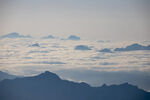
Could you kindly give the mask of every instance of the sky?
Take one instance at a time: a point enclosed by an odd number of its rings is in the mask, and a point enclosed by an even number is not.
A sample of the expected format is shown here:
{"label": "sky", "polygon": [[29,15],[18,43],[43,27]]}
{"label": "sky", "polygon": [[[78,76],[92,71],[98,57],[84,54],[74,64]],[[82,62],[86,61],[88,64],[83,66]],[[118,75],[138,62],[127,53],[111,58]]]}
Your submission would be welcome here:
{"label": "sky", "polygon": [[150,28],[149,30],[150,22],[149,23],[150,14],[147,12],[150,10],[149,5],[150,4],[149,0],[0,0],[0,29],[1,27],[0,34],[2,35],[7,34],[13,32],[18,32],[22,34],[27,34],[32,35],[35,37],[45,36],[50,34],[58,36],[67,36],[73,34],[78,35],[84,39],[97,39],[102,40],[100,39],[106,40],[104,39],[111,40],[149,40],[149,36]]}

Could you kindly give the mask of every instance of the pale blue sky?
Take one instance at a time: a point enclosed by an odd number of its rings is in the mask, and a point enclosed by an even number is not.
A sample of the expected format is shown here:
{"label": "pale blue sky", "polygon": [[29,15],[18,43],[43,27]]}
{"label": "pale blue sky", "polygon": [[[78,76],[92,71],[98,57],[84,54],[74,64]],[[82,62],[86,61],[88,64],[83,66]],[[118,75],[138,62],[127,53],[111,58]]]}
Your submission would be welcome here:
{"label": "pale blue sky", "polygon": [[74,34],[79,36],[84,39],[113,40],[149,40],[150,34],[149,36],[150,28],[149,30],[150,22],[150,16],[149,12],[150,8],[149,9],[150,4],[149,0],[0,0],[0,34],[2,35],[7,34],[11,32],[18,32],[22,34],[29,34],[35,37],[45,36],[50,34],[56,36],[62,37],[66,37],[69,35]]}

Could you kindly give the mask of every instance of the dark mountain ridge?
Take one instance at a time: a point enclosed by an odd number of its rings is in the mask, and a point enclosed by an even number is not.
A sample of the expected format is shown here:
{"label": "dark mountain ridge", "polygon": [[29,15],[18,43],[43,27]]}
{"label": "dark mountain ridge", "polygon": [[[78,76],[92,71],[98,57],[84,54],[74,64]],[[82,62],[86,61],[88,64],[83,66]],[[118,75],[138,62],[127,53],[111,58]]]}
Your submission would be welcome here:
{"label": "dark mountain ridge", "polygon": [[17,77],[18,76],[8,74],[8,73],[0,71],[0,81],[6,79],[13,79]]}
{"label": "dark mountain ridge", "polygon": [[7,79],[0,82],[0,100],[150,100],[150,93],[138,88],[139,87],[131,85],[127,83],[126,83],[118,85],[114,85],[108,86],[104,84],[103,86],[99,87],[92,87],[89,85],[83,82],[79,83],[73,82],[72,81],[62,80],[60,77],[53,73],[47,71],[39,75],[31,77],[18,78],[10,80],[11,79]]}

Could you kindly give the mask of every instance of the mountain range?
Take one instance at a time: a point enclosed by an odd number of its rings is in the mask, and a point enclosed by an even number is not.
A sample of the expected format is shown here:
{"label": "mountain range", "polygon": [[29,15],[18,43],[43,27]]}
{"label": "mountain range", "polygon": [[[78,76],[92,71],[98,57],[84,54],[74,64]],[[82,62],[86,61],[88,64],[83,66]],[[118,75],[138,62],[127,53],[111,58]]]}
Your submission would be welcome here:
{"label": "mountain range", "polygon": [[136,86],[130,85],[132,84],[125,83],[118,85],[113,85],[107,86],[105,83],[103,86],[99,87],[93,87],[84,82],[78,83],[62,79],[57,75],[48,71],[45,72],[40,74],[36,76],[29,77],[25,77],[13,79],[7,79],[0,81],[0,100],[150,100],[150,93],[141,89],[140,89]]}

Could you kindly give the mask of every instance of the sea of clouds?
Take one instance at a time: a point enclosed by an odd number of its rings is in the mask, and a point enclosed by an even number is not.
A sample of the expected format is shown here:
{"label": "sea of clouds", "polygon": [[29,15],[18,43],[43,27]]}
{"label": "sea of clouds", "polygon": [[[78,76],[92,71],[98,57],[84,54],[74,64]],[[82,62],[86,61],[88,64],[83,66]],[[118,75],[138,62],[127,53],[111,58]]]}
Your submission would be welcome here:
{"label": "sea of clouds", "polygon": [[[125,47],[134,43],[138,43],[144,45],[149,45],[150,42],[138,41],[113,42],[109,41],[105,42],[93,41],[83,40],[73,41],[75,40],[49,39],[44,39],[24,38],[2,38],[0,41],[0,70],[3,71],[8,72],[12,74],[23,76],[27,76],[34,75],[38,74],[46,70],[54,72],[61,76],[62,78],[77,81],[84,81],[94,86],[99,86],[105,83],[108,84],[119,84],[124,82],[128,82],[136,85],[147,90],[150,90],[150,85],[149,87],[150,81],[150,50],[139,50],[135,51],[117,52],[100,52],[98,51],[107,48],[113,50],[120,47]],[[75,47],[79,45],[87,46],[90,50],[76,50]],[[38,44],[37,46],[32,44]]]}

